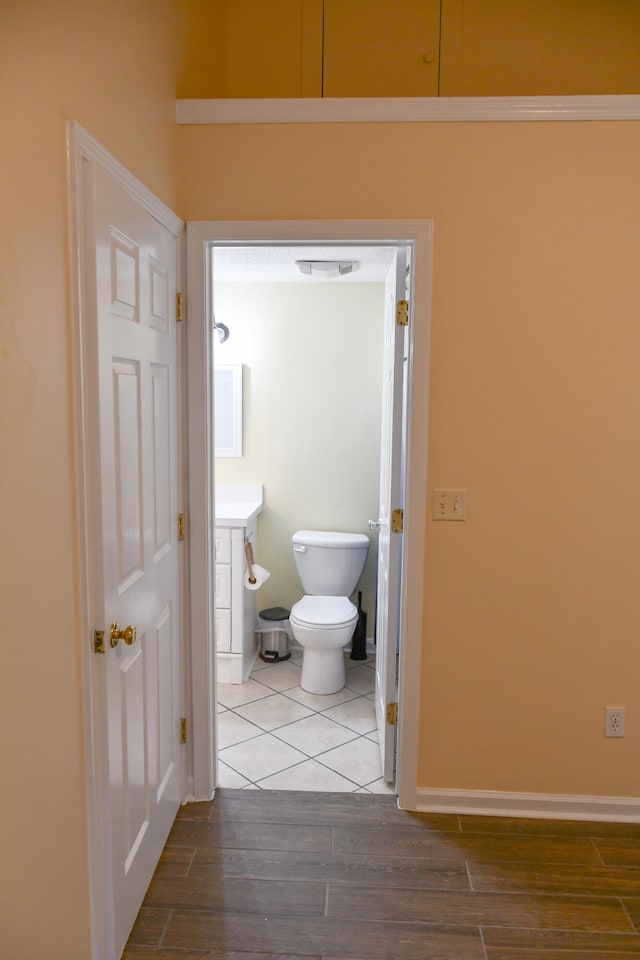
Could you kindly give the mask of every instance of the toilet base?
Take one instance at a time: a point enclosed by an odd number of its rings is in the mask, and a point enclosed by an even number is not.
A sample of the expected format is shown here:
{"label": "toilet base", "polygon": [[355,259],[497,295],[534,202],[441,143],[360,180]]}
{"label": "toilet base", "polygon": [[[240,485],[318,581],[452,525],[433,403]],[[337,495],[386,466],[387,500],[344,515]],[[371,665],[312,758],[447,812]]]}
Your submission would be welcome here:
{"label": "toilet base", "polygon": [[303,646],[303,659],[300,686],[305,691],[314,694],[326,695],[338,692],[345,686],[346,676],[343,648],[319,651]]}

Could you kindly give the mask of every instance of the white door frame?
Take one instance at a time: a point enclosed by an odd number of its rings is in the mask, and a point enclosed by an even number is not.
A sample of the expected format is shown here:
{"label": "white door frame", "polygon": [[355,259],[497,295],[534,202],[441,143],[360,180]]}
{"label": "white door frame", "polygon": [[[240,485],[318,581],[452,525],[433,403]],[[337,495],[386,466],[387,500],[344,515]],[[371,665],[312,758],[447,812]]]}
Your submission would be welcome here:
{"label": "white door frame", "polygon": [[413,297],[409,347],[405,512],[402,565],[403,575],[400,632],[398,757],[396,785],[399,807],[416,810],[420,692],[420,669],[423,619],[423,580],[425,539],[427,444],[433,223],[427,220],[370,220],[362,221],[267,221],[253,222],[193,221],[187,225],[187,315],[189,524],[191,652],[193,729],[193,794],[198,799],[211,799],[216,786],[214,600],[214,445],[211,396],[213,367],[210,286],[205,280],[209,247],[215,244],[262,245],[288,244],[371,246],[410,244],[413,248]]}
{"label": "white door frame", "polygon": [[[128,193],[132,200],[162,224],[180,243],[185,224],[76,122],[71,120],[67,128],[70,216],[70,246],[74,340],[74,361],[78,510],[78,536],[80,591],[80,618],[79,631],[84,702],[84,740],[87,816],[89,894],[91,915],[91,960],[111,960],[114,954],[110,862],[106,824],[108,816],[108,776],[104,732],[100,726],[100,713],[104,705],[95,674],[94,630],[106,626],[92,621],[100,578],[99,561],[91,549],[92,533],[102,522],[91,479],[96,476],[97,465],[91,458],[88,437],[99,430],[94,400],[97,378],[92,357],[92,345],[95,338],[91,304],[96,300],[94,285],[85,263],[85,214],[92,184],[92,168],[101,167]],[[185,612],[183,608],[181,628],[184,658]],[[181,259],[179,255],[176,278],[180,283]],[[182,594],[184,598],[185,570],[181,569]],[[180,401],[179,419],[184,421],[184,405]],[[181,481],[180,502],[184,496],[184,485]],[[183,352],[178,361],[181,367],[184,363]]]}

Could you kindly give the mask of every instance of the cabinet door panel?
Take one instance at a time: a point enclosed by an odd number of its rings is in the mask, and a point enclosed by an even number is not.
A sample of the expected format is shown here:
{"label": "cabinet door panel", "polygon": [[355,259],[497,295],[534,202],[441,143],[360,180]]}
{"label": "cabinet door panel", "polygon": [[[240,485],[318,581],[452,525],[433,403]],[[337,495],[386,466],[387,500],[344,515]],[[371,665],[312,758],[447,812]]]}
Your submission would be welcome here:
{"label": "cabinet door panel", "polygon": [[231,566],[224,564],[216,564],[215,586],[216,596],[216,606],[223,608],[231,608]]}
{"label": "cabinet door panel", "polygon": [[442,0],[442,29],[440,79],[440,96],[520,96],[630,94],[640,92],[640,3],[618,0],[588,3],[583,0],[466,0]]}
{"label": "cabinet door panel", "polygon": [[217,650],[221,652],[231,652],[231,611],[228,609],[222,609],[216,608],[215,615],[215,633]]}
{"label": "cabinet door panel", "polygon": [[438,96],[438,61],[440,0],[324,0],[324,73],[323,96],[328,97],[369,97]]}
{"label": "cabinet door panel", "polygon": [[229,528],[217,527],[215,530],[215,554],[217,563],[231,563],[231,537]]}
{"label": "cabinet door panel", "polygon": [[292,97],[321,96],[322,50],[322,0],[232,0],[228,3],[227,96],[233,98]]}

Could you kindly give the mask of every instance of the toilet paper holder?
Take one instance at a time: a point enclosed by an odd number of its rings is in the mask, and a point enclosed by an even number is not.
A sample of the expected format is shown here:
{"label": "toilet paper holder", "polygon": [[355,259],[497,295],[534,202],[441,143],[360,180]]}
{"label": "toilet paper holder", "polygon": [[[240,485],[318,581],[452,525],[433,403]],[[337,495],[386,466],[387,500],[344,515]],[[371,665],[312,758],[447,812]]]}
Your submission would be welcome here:
{"label": "toilet paper holder", "polygon": [[245,539],[245,552],[248,570],[248,582],[251,584],[256,584],[256,579],[253,569],[254,561],[252,544],[249,539]]}

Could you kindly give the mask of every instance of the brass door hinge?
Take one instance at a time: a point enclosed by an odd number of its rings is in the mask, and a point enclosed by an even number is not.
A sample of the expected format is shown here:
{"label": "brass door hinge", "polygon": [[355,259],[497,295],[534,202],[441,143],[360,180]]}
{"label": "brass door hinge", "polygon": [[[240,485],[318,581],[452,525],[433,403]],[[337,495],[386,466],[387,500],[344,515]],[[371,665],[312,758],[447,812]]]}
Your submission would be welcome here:
{"label": "brass door hinge", "polygon": [[94,652],[105,654],[104,637],[104,631],[95,630],[94,633]]}
{"label": "brass door hinge", "polygon": [[183,310],[183,296],[182,292],[176,292],[176,319],[178,322],[183,321],[184,317]]}
{"label": "brass door hinge", "polygon": [[407,326],[409,321],[409,306],[407,300],[400,300],[397,302],[396,321],[397,325],[402,326]]}
{"label": "brass door hinge", "polygon": [[391,517],[391,526],[392,532],[397,533],[403,533],[403,509],[393,509]]}
{"label": "brass door hinge", "polygon": [[187,744],[187,718],[181,718],[180,723],[180,744]]}
{"label": "brass door hinge", "polygon": [[181,512],[178,516],[178,541],[185,541],[185,514]]}
{"label": "brass door hinge", "polygon": [[386,718],[387,722],[391,725],[397,725],[398,721],[398,703],[388,703],[386,713]]}

